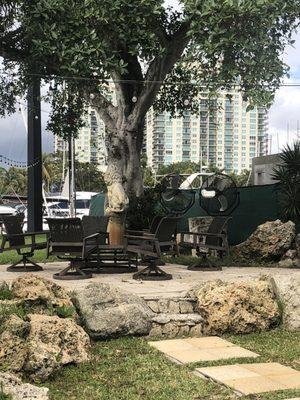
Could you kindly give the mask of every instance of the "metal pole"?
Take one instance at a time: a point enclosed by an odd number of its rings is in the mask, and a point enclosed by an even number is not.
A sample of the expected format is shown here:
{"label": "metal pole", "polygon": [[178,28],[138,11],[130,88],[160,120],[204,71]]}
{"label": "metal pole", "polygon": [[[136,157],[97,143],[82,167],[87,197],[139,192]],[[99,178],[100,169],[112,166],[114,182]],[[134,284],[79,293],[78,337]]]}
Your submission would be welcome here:
{"label": "metal pole", "polygon": [[28,147],[27,151],[28,167],[28,196],[27,219],[28,219],[27,226],[28,231],[42,231],[43,227],[43,209],[42,186],[42,149],[41,126],[40,86],[40,82],[37,78],[29,88],[27,100],[28,106]]}
{"label": "metal pole", "polygon": [[69,201],[70,213],[70,217],[75,217],[76,215],[76,210],[75,203],[76,199],[75,190],[75,168],[74,147],[74,140],[73,135],[68,138],[68,158],[69,180]]}

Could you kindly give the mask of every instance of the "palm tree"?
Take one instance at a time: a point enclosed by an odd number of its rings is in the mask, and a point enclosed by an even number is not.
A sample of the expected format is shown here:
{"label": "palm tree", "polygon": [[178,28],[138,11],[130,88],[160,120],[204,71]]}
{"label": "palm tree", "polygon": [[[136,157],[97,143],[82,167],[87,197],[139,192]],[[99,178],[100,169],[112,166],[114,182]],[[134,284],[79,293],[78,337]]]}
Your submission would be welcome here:
{"label": "palm tree", "polygon": [[53,176],[53,157],[51,153],[43,153],[42,158],[42,172],[43,178],[46,184],[47,192],[51,191],[50,190],[50,187]]}
{"label": "palm tree", "polygon": [[300,222],[300,141],[298,141],[294,144],[293,148],[288,145],[285,147],[280,155],[281,164],[274,168],[272,178],[280,183],[278,188],[279,198],[282,208],[282,218],[285,220],[291,220],[295,222]]}

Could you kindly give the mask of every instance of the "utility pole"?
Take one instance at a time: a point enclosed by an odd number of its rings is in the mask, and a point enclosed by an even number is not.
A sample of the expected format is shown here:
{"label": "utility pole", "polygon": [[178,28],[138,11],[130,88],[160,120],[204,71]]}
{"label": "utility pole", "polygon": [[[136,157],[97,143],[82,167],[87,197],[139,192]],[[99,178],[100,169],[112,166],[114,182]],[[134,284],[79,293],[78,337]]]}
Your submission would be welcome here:
{"label": "utility pole", "polygon": [[28,201],[27,214],[28,222],[27,224],[29,233],[35,231],[35,232],[43,230],[43,208],[42,185],[42,148],[41,125],[41,115],[40,92],[40,80],[35,78],[28,90],[27,102],[28,106],[28,147],[27,151],[28,177],[28,194],[27,203]]}

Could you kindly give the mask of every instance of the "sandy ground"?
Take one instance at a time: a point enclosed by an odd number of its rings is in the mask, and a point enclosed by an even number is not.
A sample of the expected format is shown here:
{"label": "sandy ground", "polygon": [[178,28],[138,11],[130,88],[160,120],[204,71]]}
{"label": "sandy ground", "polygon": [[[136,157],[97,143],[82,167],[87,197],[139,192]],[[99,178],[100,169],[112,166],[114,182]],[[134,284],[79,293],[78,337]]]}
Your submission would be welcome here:
{"label": "sandy ground", "polygon": [[[229,281],[251,280],[263,275],[268,275],[280,280],[281,276],[300,276],[300,269],[261,268],[235,267],[229,267],[223,268],[223,271],[213,272],[189,271],[186,266],[170,264],[168,264],[162,268],[173,275],[173,279],[168,281],[137,281],[132,278],[132,273],[114,274],[95,273],[92,279],[64,281],[56,280],[57,283],[70,290],[74,290],[83,288],[91,282],[99,282],[112,284],[122,288],[128,291],[144,297],[179,297],[184,296],[187,291],[196,284],[200,282],[218,279]],[[52,280],[53,273],[60,271],[67,263],[49,263],[47,264],[41,264],[45,270],[39,272],[35,272],[36,275]],[[0,281],[10,282],[25,273],[9,272],[6,271],[7,265],[0,265]]]}

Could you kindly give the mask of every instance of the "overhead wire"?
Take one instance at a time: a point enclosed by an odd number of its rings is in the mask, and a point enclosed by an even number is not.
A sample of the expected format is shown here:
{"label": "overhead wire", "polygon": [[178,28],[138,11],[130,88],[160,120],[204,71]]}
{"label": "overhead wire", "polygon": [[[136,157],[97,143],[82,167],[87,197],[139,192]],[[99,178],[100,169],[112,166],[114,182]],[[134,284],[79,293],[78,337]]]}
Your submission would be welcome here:
{"label": "overhead wire", "polygon": [[[90,77],[71,75],[58,75],[48,74],[28,73],[27,76],[37,77],[46,79],[53,79],[58,78],[68,80],[75,80],[96,81],[104,83],[114,83],[143,84],[154,83],[166,85],[189,85],[201,87],[205,88],[209,88],[212,84],[200,84],[196,82],[185,82],[170,80],[169,81],[163,80],[150,80],[120,79],[111,79],[101,78],[96,76]],[[300,87],[300,83],[292,83],[284,82],[279,85],[281,87]],[[240,84],[233,82],[234,83],[229,83],[225,82],[220,82],[220,85],[224,85],[234,87],[240,87]],[[9,72],[2,71],[1,74],[11,76]]]}

